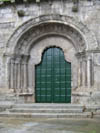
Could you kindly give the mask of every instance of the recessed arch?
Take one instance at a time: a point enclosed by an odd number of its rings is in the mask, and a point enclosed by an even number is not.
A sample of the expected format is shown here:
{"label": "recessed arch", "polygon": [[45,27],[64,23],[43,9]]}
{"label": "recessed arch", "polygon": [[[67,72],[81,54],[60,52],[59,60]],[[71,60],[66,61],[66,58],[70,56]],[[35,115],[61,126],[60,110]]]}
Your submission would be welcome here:
{"label": "recessed arch", "polygon": [[[58,35],[49,35],[48,37],[48,35],[44,37],[37,40],[38,41],[33,42],[31,46],[29,51],[30,55],[30,60],[32,57],[32,60],[34,60],[33,64],[39,64],[41,62],[42,54],[44,50],[50,47],[57,47],[61,49],[62,49],[62,50],[64,53],[65,60],[69,62],[72,62],[73,58],[76,58],[76,56],[75,56],[77,52],[76,51],[75,47],[73,47],[73,43],[65,37]],[[34,59],[35,57],[35,61]]]}
{"label": "recessed arch", "polygon": [[[30,53],[30,52],[32,48],[33,46],[34,48],[34,44],[38,43],[37,42],[49,37],[53,37],[51,36],[56,37],[63,38],[67,40],[72,43],[76,51],[78,51],[78,45],[76,48],[74,41],[75,40],[73,40],[69,37],[64,35],[64,34],[50,33],[49,34],[45,34],[38,37],[31,41],[30,44],[25,51],[27,54]],[[49,47],[48,45],[47,47]],[[60,48],[60,47],[59,46],[59,48]]]}
{"label": "recessed arch", "polygon": [[[71,80],[72,88],[72,93],[78,88],[86,86],[90,86],[93,78],[91,78],[93,72],[91,72],[91,67],[89,70],[88,67],[91,63],[92,65],[92,58],[91,60],[89,59],[93,57],[92,56],[88,58],[88,54],[85,52],[97,49],[98,45],[95,36],[85,25],[80,22],[79,22],[68,16],[54,15],[48,15],[46,16],[42,16],[35,18],[31,19],[23,24],[15,30],[15,31],[8,41],[7,45],[6,46],[6,50],[4,54],[7,55],[9,61],[8,68],[8,84],[9,88],[11,88],[19,92],[19,94],[27,95],[31,94],[34,98],[35,96],[35,65],[41,62],[41,57],[44,49],[45,49],[50,46],[54,46],[59,47],[63,50],[65,57],[67,61],[71,62],[72,66],[72,82]],[[13,74],[17,73],[17,76]],[[85,79],[86,75],[88,78]],[[84,73],[85,70],[85,75]]]}
{"label": "recessed arch", "polygon": [[[73,44],[73,45],[75,48],[77,52],[81,52],[85,50],[86,49],[84,39],[83,39],[81,35],[80,37],[79,31],[78,33],[76,29],[76,31],[71,27],[67,25],[55,23],[46,23],[42,24],[38,26],[34,27],[36,28],[31,29],[30,34],[28,31],[27,35],[22,36],[21,38],[25,38],[25,42],[26,41],[24,44],[23,40],[18,41],[18,45],[19,46],[15,47],[15,51],[17,51],[17,47],[19,52],[19,49],[22,53],[22,50],[27,49],[27,46],[28,48],[31,47],[31,43],[32,45],[33,43],[43,37],[51,35],[58,35],[66,38],[70,40]],[[20,43],[21,41],[21,45]],[[27,45],[28,43],[29,45]],[[26,52],[28,52],[27,50]],[[32,40],[32,43],[31,42]]]}
{"label": "recessed arch", "polygon": [[[42,60],[42,55],[44,50],[50,47],[58,47],[63,50],[64,56],[66,61],[70,62],[72,67],[71,66],[72,75],[72,79],[71,83],[72,87],[72,93],[75,87],[76,89],[78,85],[77,81],[78,75],[77,76],[78,71],[77,73],[77,68],[76,66],[78,65],[77,58],[75,55],[76,53],[75,48],[74,48],[72,43],[71,45],[71,42],[65,38],[61,36],[45,36],[47,37],[40,39],[42,40],[39,40],[33,44],[33,47],[31,48],[30,55],[30,61],[29,59],[30,68],[29,70],[31,70],[32,67],[33,69],[33,65],[35,68],[35,65],[39,64]],[[35,80],[35,76],[36,75],[33,74],[30,72],[31,73],[30,80],[32,79],[32,74],[34,77],[33,79]],[[35,89],[35,84],[32,85],[34,86],[33,89],[34,87]],[[34,80],[33,83],[36,83],[35,82]]]}
{"label": "recessed arch", "polygon": [[[54,31],[62,33],[64,32],[67,36],[70,30],[70,34],[71,38],[75,38],[74,42],[76,40],[78,41],[77,44],[82,46],[81,47],[79,52],[85,51],[83,50],[85,49],[87,50],[96,49],[98,46],[95,36],[85,25],[80,22],[79,22],[68,16],[54,15],[46,15],[44,16],[40,16],[36,18],[31,19],[23,24],[17,28],[8,41],[6,49],[5,54],[10,54],[8,55],[14,54],[15,50],[15,48],[19,48],[20,50],[20,46],[25,46],[25,42],[27,44],[32,38],[39,37],[41,32],[42,36],[44,32],[45,33],[49,34],[49,32]],[[49,25],[49,29],[48,27]]]}

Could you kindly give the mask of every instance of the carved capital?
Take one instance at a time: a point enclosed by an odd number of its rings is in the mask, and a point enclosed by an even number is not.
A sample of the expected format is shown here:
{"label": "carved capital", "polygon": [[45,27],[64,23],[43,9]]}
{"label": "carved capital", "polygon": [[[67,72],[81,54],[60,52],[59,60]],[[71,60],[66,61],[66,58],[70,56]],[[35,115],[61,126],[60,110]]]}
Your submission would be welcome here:
{"label": "carved capital", "polygon": [[86,59],[86,53],[84,52],[78,52],[80,53],[76,53],[76,57],[81,60]]}
{"label": "carved capital", "polygon": [[22,60],[22,64],[27,64],[30,57],[30,55],[21,55]]}

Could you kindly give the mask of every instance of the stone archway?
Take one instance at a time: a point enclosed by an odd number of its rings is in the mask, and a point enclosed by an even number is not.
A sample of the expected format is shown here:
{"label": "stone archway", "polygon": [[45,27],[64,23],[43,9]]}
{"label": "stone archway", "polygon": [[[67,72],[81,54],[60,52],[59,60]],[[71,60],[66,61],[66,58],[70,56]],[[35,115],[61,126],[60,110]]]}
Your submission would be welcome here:
{"label": "stone archway", "polygon": [[41,56],[44,49],[50,46],[54,46],[61,47],[64,52],[64,53],[66,60],[70,60],[72,64],[72,93],[78,88],[82,87],[86,87],[88,88],[93,85],[93,77],[92,58],[91,54],[90,54],[86,52],[97,48],[97,43],[95,37],[91,31],[85,26],[82,23],[78,22],[72,18],[65,16],[53,15],[50,15],[46,16],[41,16],[38,18],[32,19],[21,26],[16,30],[9,40],[7,44],[6,52],[4,53],[8,56],[9,54],[8,61],[9,59],[8,68],[8,87],[14,89],[14,92],[18,93],[20,95],[24,95],[28,96],[31,95],[33,96],[33,100],[35,103],[35,76],[34,69],[35,65],[39,63],[41,60]]}
{"label": "stone archway", "polygon": [[[31,75],[30,76],[30,82],[32,78],[34,80],[32,81],[34,90],[35,90],[35,73],[34,75],[35,71],[34,73],[35,69],[35,66],[40,63],[42,58],[42,54],[44,50],[50,47],[58,47],[62,49],[64,53],[65,59],[66,61],[71,62],[72,66],[72,91],[74,91],[74,90],[78,85],[78,78],[77,80],[78,76],[77,73],[78,73],[77,69],[76,64],[78,65],[77,58],[75,56],[75,49],[71,43],[69,43],[71,42],[65,39],[67,38],[57,35],[59,36],[55,35],[56,36],[48,35],[50,36],[46,36],[40,40],[39,39],[36,43],[35,41],[33,48],[30,49],[30,58],[29,63],[30,68],[29,70],[32,70],[33,68],[33,73],[30,71],[29,73],[33,74]],[[34,93],[35,95],[35,92]]]}

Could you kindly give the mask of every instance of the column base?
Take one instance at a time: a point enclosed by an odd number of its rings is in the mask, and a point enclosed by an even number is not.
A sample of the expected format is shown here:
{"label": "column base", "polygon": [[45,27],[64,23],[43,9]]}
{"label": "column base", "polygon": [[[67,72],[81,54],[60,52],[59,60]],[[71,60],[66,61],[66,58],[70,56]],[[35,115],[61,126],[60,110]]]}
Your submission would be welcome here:
{"label": "column base", "polygon": [[35,101],[34,94],[22,93],[23,94],[19,94],[19,98],[23,99],[23,102],[26,103],[35,103]]}

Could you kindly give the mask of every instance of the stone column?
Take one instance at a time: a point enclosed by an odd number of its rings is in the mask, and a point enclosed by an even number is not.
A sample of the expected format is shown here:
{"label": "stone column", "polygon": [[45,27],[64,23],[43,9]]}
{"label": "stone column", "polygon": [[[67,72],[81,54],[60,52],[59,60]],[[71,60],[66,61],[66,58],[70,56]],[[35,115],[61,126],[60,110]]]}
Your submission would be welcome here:
{"label": "stone column", "polygon": [[78,73],[78,86],[81,87],[82,85],[82,61],[80,61],[79,63],[79,67],[78,70],[79,68]]}
{"label": "stone column", "polygon": [[23,93],[28,93],[28,62],[29,56],[28,55],[24,55],[23,59],[24,57],[23,62]]}
{"label": "stone column", "polygon": [[84,53],[78,53],[77,55],[79,62],[79,69],[78,67],[79,71],[78,69],[79,73],[78,71],[78,78],[79,76],[78,81],[78,86],[81,87],[86,87],[87,85],[87,65],[86,54]]}
{"label": "stone column", "polygon": [[21,66],[21,76],[20,74],[21,80],[21,93],[25,92],[24,91],[24,65],[22,61]]}
{"label": "stone column", "polygon": [[14,89],[14,61],[15,60],[11,59],[11,89]]}
{"label": "stone column", "polygon": [[20,93],[21,91],[21,57],[17,57],[16,60],[16,85],[17,93]]}
{"label": "stone column", "polygon": [[24,55],[16,57],[18,56],[16,55],[15,57],[10,60],[8,67],[9,75],[8,74],[9,78],[9,88],[14,89],[14,92],[19,93],[25,93],[27,94],[29,92],[28,87],[28,61],[29,57],[28,55]]}
{"label": "stone column", "polygon": [[92,75],[93,77],[92,72],[92,60],[89,56],[88,58],[87,63],[87,84],[89,88],[92,86],[92,77],[93,79]]}
{"label": "stone column", "polygon": [[24,62],[24,92],[27,93],[29,91],[27,90],[28,84],[28,79],[27,68],[27,64],[28,63]]}
{"label": "stone column", "polygon": [[87,86],[87,63],[86,59],[83,59],[82,64],[82,86],[85,87]]}
{"label": "stone column", "polygon": [[15,60],[14,71],[14,84],[15,92],[17,92],[18,86],[18,79],[17,81],[18,73],[18,64],[17,60]]}
{"label": "stone column", "polygon": [[19,61],[18,68],[18,91],[20,94],[21,90],[21,65]]}
{"label": "stone column", "polygon": [[84,61],[85,65],[85,86],[87,86],[87,61],[86,60]]}
{"label": "stone column", "polygon": [[11,89],[11,60],[9,60],[8,65],[8,89]]}

